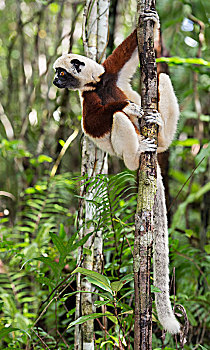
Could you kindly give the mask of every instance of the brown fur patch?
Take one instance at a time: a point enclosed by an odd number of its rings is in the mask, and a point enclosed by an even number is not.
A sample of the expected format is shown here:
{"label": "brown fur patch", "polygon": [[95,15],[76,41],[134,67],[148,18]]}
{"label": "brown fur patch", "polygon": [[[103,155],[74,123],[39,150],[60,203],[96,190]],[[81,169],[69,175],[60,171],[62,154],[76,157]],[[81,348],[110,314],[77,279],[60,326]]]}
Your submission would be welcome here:
{"label": "brown fur patch", "polygon": [[123,91],[116,85],[118,75],[116,74],[112,74],[105,72],[102,76],[100,81],[96,86],[95,92],[96,92],[101,100],[102,105],[107,105],[105,104],[111,103],[115,101],[122,101],[127,99],[127,97]]}
{"label": "brown fur patch", "polygon": [[85,132],[89,135],[93,137],[101,137],[111,131],[113,120],[113,114],[118,111],[122,111],[122,109],[129,103],[126,101],[115,101],[105,105],[102,105],[102,102],[98,95],[95,91],[83,92],[82,96],[84,100],[83,101],[83,127]]}
{"label": "brown fur patch", "polygon": [[136,29],[132,34],[119,45],[103,64],[105,71],[101,76],[100,81],[94,85],[94,91],[87,91],[82,93],[83,101],[83,127],[85,132],[92,137],[102,137],[111,131],[113,120],[113,115],[115,112],[122,111],[124,107],[128,104],[126,95],[116,84],[119,72],[127,62],[128,62],[137,46]]}
{"label": "brown fur patch", "polygon": [[115,74],[118,73],[129,60],[131,57],[137,46],[137,36],[136,29],[113,51],[113,52],[105,61],[102,65],[103,65],[107,73]]}

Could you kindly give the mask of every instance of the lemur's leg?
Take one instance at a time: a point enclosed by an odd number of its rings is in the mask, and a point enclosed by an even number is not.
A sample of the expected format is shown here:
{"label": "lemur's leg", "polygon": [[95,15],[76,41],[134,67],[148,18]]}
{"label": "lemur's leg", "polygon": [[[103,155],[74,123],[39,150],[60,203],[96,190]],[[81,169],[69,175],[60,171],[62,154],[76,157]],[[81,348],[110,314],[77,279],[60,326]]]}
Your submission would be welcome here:
{"label": "lemur's leg", "polygon": [[179,108],[176,96],[175,95],[171,81],[168,75],[161,73],[159,76],[159,83],[158,87],[159,91],[159,98],[158,109],[161,115],[163,121],[163,125],[159,128],[158,139],[158,147],[157,152],[163,152],[168,148],[172,141],[174,137],[176,131],[178,118],[179,118]]}
{"label": "lemur's leg", "polygon": [[147,151],[155,151],[157,147],[154,143],[154,140],[149,139],[145,139],[136,133],[139,131],[135,129],[135,127],[126,115],[122,112],[116,112],[113,116],[113,123],[111,135],[111,140],[112,146],[117,156],[123,158],[125,164],[128,169],[132,170],[136,170],[139,166],[139,159],[140,153]]}
{"label": "lemur's leg", "polygon": [[[176,96],[175,95],[171,81],[168,75],[161,73],[159,76],[159,85],[158,83],[159,97],[158,109],[160,114],[156,111],[153,112],[146,117],[148,122],[154,122],[159,125],[158,140],[158,145],[157,152],[159,153],[164,151],[168,148],[172,141],[174,137],[176,131],[178,118],[179,118],[179,108]],[[138,117],[140,117],[144,114],[142,108],[134,103],[129,101],[129,103],[123,110],[126,114],[132,118],[132,122],[138,127]]]}
{"label": "lemur's leg", "polygon": [[103,136],[104,137],[96,137],[94,138],[88,135],[88,138],[92,140],[97,146],[98,147],[105,152],[107,152],[111,155],[115,155],[115,152],[112,146],[110,137],[110,133],[108,133]]}

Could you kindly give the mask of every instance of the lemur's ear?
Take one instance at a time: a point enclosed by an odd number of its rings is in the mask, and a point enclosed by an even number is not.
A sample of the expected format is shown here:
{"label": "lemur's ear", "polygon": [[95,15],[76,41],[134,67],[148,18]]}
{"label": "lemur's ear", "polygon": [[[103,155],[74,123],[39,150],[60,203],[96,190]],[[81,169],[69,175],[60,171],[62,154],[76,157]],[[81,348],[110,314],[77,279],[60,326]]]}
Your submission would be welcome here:
{"label": "lemur's ear", "polygon": [[82,72],[81,71],[81,67],[80,69],[81,66],[85,66],[85,63],[80,61],[81,60],[76,59],[72,59],[70,63],[74,66],[78,73]]}

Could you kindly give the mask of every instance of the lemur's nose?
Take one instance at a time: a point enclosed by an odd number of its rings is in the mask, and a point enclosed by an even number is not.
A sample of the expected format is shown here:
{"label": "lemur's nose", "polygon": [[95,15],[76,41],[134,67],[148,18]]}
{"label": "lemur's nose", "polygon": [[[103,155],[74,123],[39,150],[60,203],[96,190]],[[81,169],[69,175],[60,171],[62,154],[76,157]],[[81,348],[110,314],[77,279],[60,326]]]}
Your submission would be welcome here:
{"label": "lemur's nose", "polygon": [[61,84],[62,85],[59,79],[60,78],[55,77],[53,81],[53,84],[59,88],[61,88]]}

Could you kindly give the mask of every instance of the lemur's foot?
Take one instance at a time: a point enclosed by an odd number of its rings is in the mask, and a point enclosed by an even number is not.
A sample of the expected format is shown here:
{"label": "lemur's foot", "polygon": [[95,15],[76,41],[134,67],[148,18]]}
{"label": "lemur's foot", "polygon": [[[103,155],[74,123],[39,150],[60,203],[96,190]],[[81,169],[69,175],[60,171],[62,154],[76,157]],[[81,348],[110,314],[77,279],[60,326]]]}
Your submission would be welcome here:
{"label": "lemur's foot", "polygon": [[146,10],[145,13],[144,21],[151,20],[153,20],[156,26],[156,30],[157,29],[160,27],[160,23],[158,13],[154,10]]}
{"label": "lemur's foot", "polygon": [[123,112],[127,114],[129,116],[131,115],[136,116],[140,118],[142,117],[144,113],[143,114],[143,110],[140,106],[129,100],[126,101],[129,103],[123,110]]}
{"label": "lemur's foot", "polygon": [[154,110],[153,112],[149,112],[145,117],[146,121],[150,123],[154,123],[158,125],[160,129],[163,127],[163,121],[161,115],[158,111]]}
{"label": "lemur's foot", "polygon": [[147,138],[142,140],[141,140],[139,145],[139,149],[140,153],[143,152],[155,152],[157,148],[157,144],[156,146],[155,141],[154,139]]}

